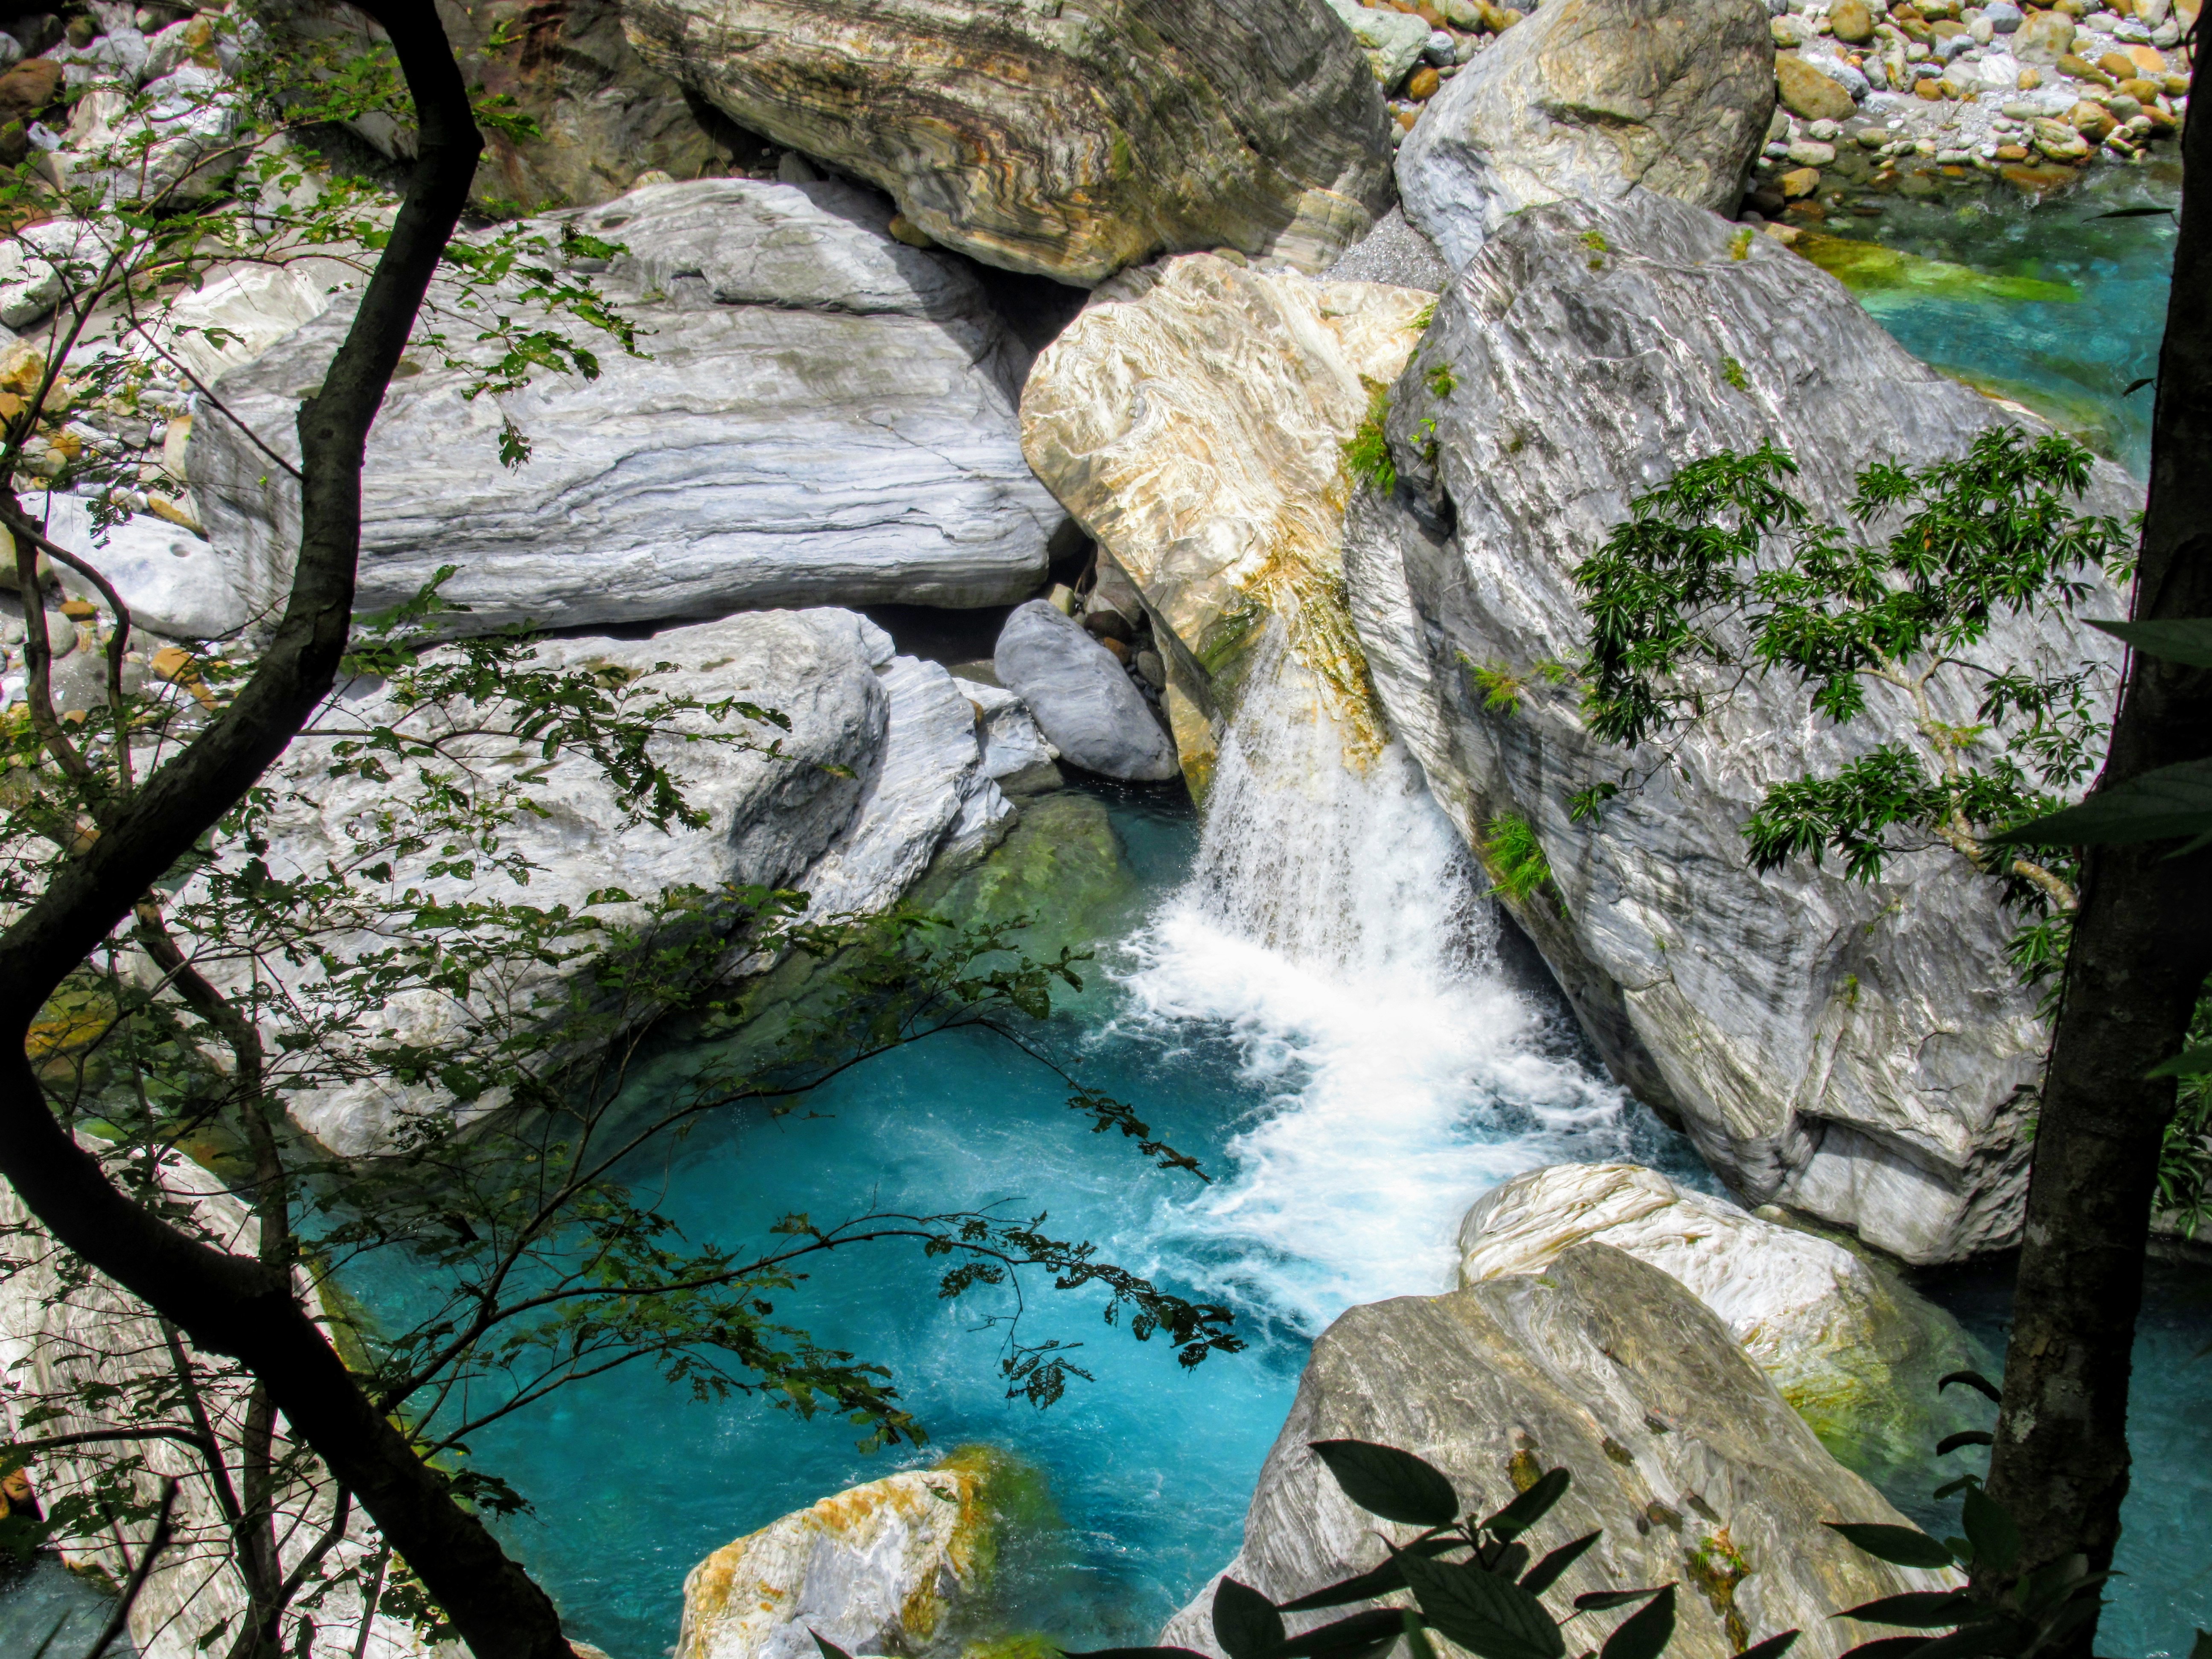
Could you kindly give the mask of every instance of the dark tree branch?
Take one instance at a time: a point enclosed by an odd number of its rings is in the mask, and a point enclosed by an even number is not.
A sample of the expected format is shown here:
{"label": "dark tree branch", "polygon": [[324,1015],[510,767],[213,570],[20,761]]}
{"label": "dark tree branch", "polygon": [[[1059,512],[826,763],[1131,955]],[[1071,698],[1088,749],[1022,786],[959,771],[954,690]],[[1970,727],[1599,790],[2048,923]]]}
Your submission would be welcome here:
{"label": "dark tree branch", "polygon": [[[351,325],[319,388],[300,409],[302,532],[289,604],[254,673],[234,702],[186,748],[149,775],[0,938],[0,1171],[57,1240],[183,1329],[201,1351],[236,1358],[261,1382],[293,1429],[361,1503],[451,1618],[478,1659],[572,1659],[550,1601],[367,1397],[297,1300],[283,1267],[211,1248],[175,1229],[119,1191],[54,1117],[24,1049],[29,1026],[59,982],[100,945],[155,884],[246,792],[305,725],[331,688],[350,630],[361,520],[361,474],[368,431],[464,205],[483,145],[465,87],[431,0],[364,0],[362,8],[389,33],[415,105],[420,142],[402,204]],[[33,628],[33,667],[45,641]]]}
{"label": "dark tree branch", "polygon": [[[2110,1567],[2130,1478],[2126,1430],[2131,1354],[2163,1131],[2177,1104],[2173,1079],[2146,1079],[2144,1072],[2183,1048],[2192,1011],[2212,963],[2212,852],[2172,859],[2172,842],[2087,848],[2039,1122],[1990,1488],[2021,1523],[2026,1569],[2081,1552],[2094,1571]],[[2185,185],[2156,397],[2150,486],[2133,614],[2139,620],[2212,617],[2212,125],[2191,100],[2183,140]],[[2212,672],[2136,655],[2130,665],[2100,787],[2109,787],[2156,767],[2212,756]],[[2094,1623],[2055,1652],[2053,1659],[2085,1659],[2093,1650]]]}

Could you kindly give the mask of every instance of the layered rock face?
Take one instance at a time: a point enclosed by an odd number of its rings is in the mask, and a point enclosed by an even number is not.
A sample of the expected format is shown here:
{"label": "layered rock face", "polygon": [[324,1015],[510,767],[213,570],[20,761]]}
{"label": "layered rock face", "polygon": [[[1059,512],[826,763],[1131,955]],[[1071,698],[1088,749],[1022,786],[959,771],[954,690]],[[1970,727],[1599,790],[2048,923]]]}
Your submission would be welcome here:
{"label": "layered rock face", "polygon": [[[1975,432],[2015,415],[1911,359],[1827,276],[1783,250],[1689,206],[1642,192],[1618,204],[1560,204],[1523,212],[1500,230],[1443,298],[1424,346],[1395,390],[1389,429],[1404,484],[1391,498],[1363,491],[1349,515],[1346,558],[1354,615],[1392,727],[1421,760],[1433,793],[1470,842],[1503,812],[1532,824],[1559,889],[1514,904],[1617,1078],[1682,1122],[1707,1158],[1752,1203],[1776,1200],[1838,1223],[1910,1261],[1940,1261],[2003,1245],[2014,1231],[2027,1154],[2022,1128],[2043,1054],[2043,1030],[2003,957],[2013,923],[1989,884],[1947,849],[1902,855],[1871,885],[1796,860],[1764,877],[1749,870],[1738,830],[1771,784],[1914,736],[1908,706],[1877,690],[1869,717],[1843,731],[1812,719],[1795,684],[1752,679],[1680,736],[1671,761],[1598,749],[1583,732],[1576,687],[1545,684],[1534,667],[1587,648],[1571,574],[1629,506],[1690,459],[1777,437],[1801,461],[1798,488],[1817,515],[1842,519],[1857,470],[1879,459],[1912,464],[1958,454]],[[2108,653],[2100,636],[2057,619],[2001,623],[1983,650],[1989,661],[2077,661]],[[1650,781],[1612,803],[1598,823],[1571,821],[1568,797],[1632,761]],[[2085,508],[2123,514],[2141,504],[2138,487],[2100,462]],[[1486,708],[1471,667],[1508,672],[1527,683],[1512,711]],[[1448,396],[1431,389],[1438,365],[1451,371]],[[1971,723],[1970,702],[1941,717]]]}
{"label": "layered rock face", "polygon": [[[428,884],[440,897],[582,907],[612,880],[643,899],[684,885],[714,890],[726,884],[804,887],[821,915],[877,911],[897,899],[939,854],[985,846],[1012,815],[978,738],[978,711],[942,666],[894,656],[890,638],[865,618],[844,611],[751,613],[635,640],[571,638],[540,644],[536,665],[619,672],[647,694],[751,701],[789,718],[787,732],[689,715],[686,729],[744,735],[755,746],[660,739],[684,799],[710,817],[706,830],[666,831],[632,822],[593,762],[571,750],[556,760],[530,792],[547,811],[518,817],[501,839],[538,866],[526,890],[492,871]],[[328,776],[327,740],[310,733],[293,744],[267,780],[277,799],[268,826],[270,867],[280,875],[320,872],[326,860],[350,858],[356,825],[414,775],[390,783]],[[441,1096],[374,1078],[291,1097],[294,1117],[331,1148],[350,1155],[379,1146],[404,1111],[441,1109]],[[403,1039],[433,1043],[466,1017],[448,998],[425,994],[396,999],[381,1012]],[[1000,710],[991,744],[1008,772],[1032,763],[1042,743],[1016,710]],[[385,691],[364,685],[344,694],[318,728],[331,733],[392,716]],[[499,737],[459,738],[457,750],[496,779],[533,759]],[[617,924],[637,908],[617,902],[592,908]],[[317,995],[311,969],[301,968],[294,994],[310,1001]],[[342,955],[374,940],[332,941]]]}
{"label": "layered rock face", "polygon": [[898,1474],[841,1492],[718,1550],[687,1575],[677,1659],[818,1659],[816,1634],[852,1654],[896,1654],[924,1651],[962,1601],[982,1586],[994,1557],[993,1522],[986,1501],[989,1464],[956,1458],[939,1468]]}
{"label": "layered rock face", "polygon": [[1614,1247],[1669,1274],[1718,1316],[1741,1348],[1840,1459],[1864,1475],[1919,1465],[1951,1421],[1941,1410],[1938,1386],[1942,1375],[1978,1363],[1956,1319],[1836,1242],[1679,1186],[1657,1171],[1632,1164],[1560,1164],[1522,1174],[1488,1193],[1466,1213],[1459,1235],[1462,1287],[1502,1277],[1545,1273],[1564,1251],[1589,1240]]}
{"label": "layered rock face", "polygon": [[[1820,1522],[1903,1521],[1870,1486],[1838,1464],[1706,1308],[1669,1275],[1605,1244],[1583,1243],[1561,1252],[1541,1275],[1489,1279],[1445,1297],[1403,1298],[1351,1309],[1320,1337],[1248,1511],[1243,1547],[1224,1571],[1279,1602],[1381,1563],[1382,1522],[1349,1504],[1308,1443],[1347,1437],[1402,1447],[1450,1476],[1466,1506],[1485,1513],[1513,1495],[1515,1470],[1565,1466],[1573,1485],[1530,1542],[1538,1551],[1599,1528],[1605,1535],[1567,1571],[1549,1599],[1562,1608],[1579,1592],[1682,1582],[1671,1653],[1683,1659],[1718,1659],[1791,1626],[1802,1630],[1797,1650],[1832,1659],[1857,1638],[1832,1613],[1875,1596],[1939,1585],[1935,1575],[1887,1566],[1857,1553]],[[1208,1619],[1211,1585],[1162,1632],[1162,1641],[1218,1654]],[[1327,1622],[1341,1611],[1294,1616],[1294,1629]]]}
{"label": "layered rock face", "polygon": [[[468,626],[659,621],[748,606],[893,601],[957,606],[1010,602],[1035,590],[1063,514],[1021,459],[1014,406],[1027,355],[1000,324],[976,281],[952,260],[892,241],[880,201],[845,185],[713,180],[648,187],[582,216],[580,228],[628,248],[603,274],[608,294],[639,330],[640,357],[574,322],[570,332],[600,357],[600,378],[542,372],[520,392],[467,398],[477,377],[418,344],[402,364],[368,444],[359,606],[370,611],[410,597],[444,564],[460,567],[445,594],[472,608]],[[254,608],[272,605],[288,590],[299,532],[297,486],[236,423],[286,457],[296,455],[295,404],[318,384],[352,313],[341,302],[220,382],[218,396],[238,419],[200,418],[187,453],[191,484],[210,538]],[[527,465],[499,465],[499,435],[511,422],[533,447]],[[441,285],[425,326],[474,331]]]}
{"label": "layered rock face", "polygon": [[743,125],[882,185],[927,237],[994,264],[1086,286],[1157,252],[1227,246],[1319,270],[1388,205],[1389,128],[1376,81],[1355,44],[1320,0],[1071,0],[1044,6],[1030,0],[634,0],[623,9],[629,36],[647,63],[709,98]]}
{"label": "layered rock face", "polygon": [[1429,235],[1455,269],[1466,264],[1507,216],[1529,205],[1558,200],[1609,202],[1639,186],[1707,208],[1733,210],[1765,138],[1775,104],[1775,55],[1765,8],[1755,0],[1550,0],[1465,67],[1431,102],[1400,151],[1396,173],[1408,219]]}
{"label": "layered rock face", "polygon": [[1402,369],[1433,295],[1417,289],[1258,273],[1208,255],[1191,255],[1115,279],[1039,358],[1022,395],[1023,448],[1036,473],[1137,586],[1168,654],[1171,714],[1190,710],[1192,754],[1206,715],[1218,715],[1232,698],[1243,659],[1267,615],[1283,615],[1306,663],[1332,681],[1340,707],[1364,705],[1363,674],[1339,595],[1345,486],[1340,451],[1368,411],[1374,390]]}

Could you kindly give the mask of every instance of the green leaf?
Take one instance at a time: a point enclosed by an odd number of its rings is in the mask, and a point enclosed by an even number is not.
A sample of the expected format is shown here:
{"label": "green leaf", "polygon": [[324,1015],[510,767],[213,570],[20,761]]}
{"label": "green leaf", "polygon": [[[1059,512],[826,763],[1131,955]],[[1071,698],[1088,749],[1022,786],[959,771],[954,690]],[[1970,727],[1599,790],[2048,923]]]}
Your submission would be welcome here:
{"label": "green leaf", "polygon": [[1279,1650],[1285,1636],[1280,1614],[1267,1597],[1240,1582],[1224,1576],[1218,1584],[1211,1610],[1216,1638],[1230,1659],[1268,1659]]}
{"label": "green leaf", "polygon": [[1330,1659],[1395,1642],[1403,1632],[1402,1610],[1394,1607],[1368,1610],[1323,1626],[1291,1638],[1277,1650],[1280,1659]]}
{"label": "green leaf", "polygon": [[2212,1045],[2200,1045],[2187,1048],[2179,1054],[2154,1066],[2144,1074],[2147,1079],[2166,1077],[2190,1077],[2212,1074]]}
{"label": "green leaf", "polygon": [[2196,1631],[2190,1659],[2212,1659],[2212,1634],[2200,1628]]}
{"label": "green leaf", "polygon": [[1966,1593],[1954,1590],[1905,1593],[1877,1599],[1834,1615],[1860,1621],[1920,1629],[1946,1628],[1957,1625],[1964,1615],[1972,1611],[1975,1604]]}
{"label": "green leaf", "polygon": [[2018,1565],[2021,1542],[2018,1527],[2008,1511],[1978,1486],[1969,1490],[1964,1500],[1962,1516],[1965,1531],[1973,1547],[1975,1568],[2008,1575]]}
{"label": "green leaf", "polygon": [[809,1632],[817,1648],[822,1659],[851,1659],[851,1656],[840,1647],[824,1638],[810,1628]]}
{"label": "green leaf", "polygon": [[2124,641],[2142,654],[2194,667],[2212,667],[2212,617],[2123,622],[2089,619],[2089,625]]}
{"label": "green leaf", "polygon": [[1521,1586],[1531,1594],[1540,1595],[1550,1588],[1581,1555],[1591,1548],[1602,1535],[1601,1529],[1576,1539],[1549,1552],[1521,1580]]}
{"label": "green leaf", "polygon": [[1371,1570],[1280,1605],[1279,1610],[1285,1613],[1318,1610],[1376,1598],[1405,1587],[1405,1580],[1395,1558]]}
{"label": "green leaf", "polygon": [[1458,1499],[1448,1478],[1424,1460],[1398,1449],[1350,1439],[1310,1443],[1310,1448],[1327,1464],[1346,1498],[1358,1506],[1387,1520],[1423,1527],[1447,1526],[1459,1516]]}
{"label": "green leaf", "polygon": [[1565,1644],[1556,1624],[1533,1595],[1516,1585],[1487,1573],[1466,1571],[1408,1554],[1398,1558],[1428,1624],[1455,1643],[1483,1659],[1562,1659]]}
{"label": "green leaf", "polygon": [[1780,1659],[1795,1644],[1802,1632],[1793,1629],[1764,1639],[1736,1656],[1736,1659]]}
{"label": "green leaf", "polygon": [[1660,1587],[1644,1587],[1637,1589],[1584,1593],[1573,1598],[1577,1611],[1606,1611],[1645,1600],[1657,1594]]}
{"label": "green leaf", "polygon": [[1916,1528],[1887,1524],[1825,1522],[1826,1526],[1863,1552],[1893,1565],[1927,1569],[1946,1568],[1955,1565],[1950,1551],[1942,1543]]}
{"label": "green leaf", "polygon": [[1206,1656],[1188,1649],[1173,1646],[1117,1648],[1083,1651],[1059,1650],[1064,1659],[1161,1659],[1164,1656],[1172,1656],[1176,1659],[1207,1659]]}
{"label": "green leaf", "polygon": [[[1296,1599],[1279,1604],[1279,1612],[1288,1613],[1319,1610],[1374,1598],[1405,1588],[1407,1583],[1395,1556],[1372,1569]],[[1402,1552],[1435,1557],[1467,1546],[1464,1540],[1455,1535],[1418,1540],[1402,1547]]]}
{"label": "green leaf", "polygon": [[1571,1478],[1565,1468],[1556,1468],[1545,1473],[1535,1483],[1483,1522],[1484,1528],[1502,1539],[1514,1538],[1541,1519],[1568,1490]]}
{"label": "green leaf", "polygon": [[2018,1626],[1999,1619],[1965,1626],[1948,1635],[1931,1639],[1917,1650],[1927,1659],[1984,1659],[1987,1656],[2003,1656],[2016,1652],[2019,1643]]}
{"label": "green leaf", "polygon": [[1930,1638],[1917,1636],[1905,1636],[1879,1638],[1846,1650],[1840,1659],[1904,1659],[1928,1645]]}
{"label": "green leaf", "polygon": [[1964,1431],[1946,1437],[1938,1442],[1936,1447],[1936,1455],[1941,1456],[1968,1446],[1993,1446],[1994,1436],[1987,1431]]}
{"label": "green leaf", "polygon": [[2158,768],[2111,787],[2098,790],[2081,803],[1990,838],[1992,845],[2026,844],[2066,846],[2128,843],[2186,836],[2197,838],[2181,851],[2193,850],[2212,830],[2212,760],[2197,760]]}
{"label": "green leaf", "polygon": [[1942,1392],[1955,1382],[1975,1389],[1993,1402],[2002,1403],[2002,1393],[1998,1386],[1976,1370],[1966,1369],[1946,1373],[1938,1382],[1938,1393]]}
{"label": "green leaf", "polygon": [[2174,210],[2169,207],[2135,206],[2108,210],[2089,216],[2089,219],[2124,219],[2160,216],[2174,216]]}
{"label": "green leaf", "polygon": [[1673,1636],[1675,1624],[1675,1588],[1671,1584],[1662,1589],[1644,1607],[1620,1624],[1603,1644],[1600,1659],[1657,1659]]}
{"label": "green leaf", "polygon": [[[1435,1650],[1424,1631],[1419,1614],[1414,1609],[1402,1609],[1401,1615],[1405,1635],[1408,1644],[1410,1659],[1438,1659]],[[2192,1659],[2198,1659],[2198,1656],[2192,1656]]]}

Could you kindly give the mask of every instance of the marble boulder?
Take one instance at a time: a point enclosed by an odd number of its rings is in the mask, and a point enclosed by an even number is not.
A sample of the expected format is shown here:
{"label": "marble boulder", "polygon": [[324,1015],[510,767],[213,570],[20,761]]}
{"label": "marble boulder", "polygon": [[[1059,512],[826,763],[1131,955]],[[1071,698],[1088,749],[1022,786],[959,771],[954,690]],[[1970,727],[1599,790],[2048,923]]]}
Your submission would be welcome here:
{"label": "marble boulder", "polygon": [[1045,738],[1072,763],[1108,777],[1126,781],[1161,781],[1177,775],[1176,746],[1119,661],[1079,625],[1044,600],[1019,605],[1009,617],[996,643],[993,666],[1002,684],[1026,702]]}
{"label": "marble boulder", "polygon": [[[572,320],[568,331],[599,356],[599,378],[541,370],[523,391],[468,398],[480,376],[419,343],[403,361],[368,443],[358,608],[371,612],[410,597],[445,564],[459,568],[443,592],[470,609],[463,627],[657,622],[759,606],[900,602],[959,606],[1011,602],[1036,589],[1064,516],[1019,453],[1015,402],[1028,357],[958,263],[892,240],[881,198],[844,184],[716,179],[650,186],[580,215],[577,228],[627,249],[597,274],[638,333],[639,356]],[[224,375],[216,391],[234,419],[200,415],[185,459],[201,519],[251,605],[265,606],[287,591],[300,528],[297,485],[240,428],[287,458],[296,454],[295,409],[319,381],[353,312],[345,295],[255,360]],[[439,284],[422,328],[446,328],[464,354],[475,325]],[[532,447],[526,465],[501,465],[501,433],[511,425]]]}
{"label": "marble boulder", "polygon": [[1533,204],[1560,200],[1608,202],[1641,187],[1712,209],[1733,210],[1764,140],[1775,103],[1775,56],[1766,10],[1759,0],[1549,0],[1461,70],[1429,104],[1400,150],[1395,169],[1407,218],[1429,236],[1455,270],[1465,264],[1508,216]]}
{"label": "marble boulder", "polygon": [[1459,1232],[1460,1285],[1547,1271],[1564,1251],[1589,1240],[1613,1246],[1666,1273],[1702,1301],[1839,1460],[1869,1479],[1917,1471],[1944,1432],[1984,1424],[1954,1417],[1938,1392],[1942,1375],[1981,1364],[1958,1322],[1886,1269],[1829,1237],[1680,1186],[1658,1171],[1631,1164],[1557,1164],[1522,1174],[1486,1194],[1467,1212]]}
{"label": "marble boulder", "polygon": [[[1320,1336],[1247,1512],[1243,1546],[1224,1572],[1281,1602],[1382,1562],[1384,1535],[1403,1544],[1416,1529],[1383,1522],[1347,1501],[1308,1443],[1342,1437],[1394,1445],[1423,1457],[1450,1478],[1466,1511],[1490,1513],[1544,1468],[1566,1467],[1572,1486],[1528,1541],[1538,1553],[1595,1529],[1603,1533],[1547,1595],[1562,1617],[1583,1592],[1678,1583],[1677,1627],[1668,1652],[1676,1659],[1720,1659],[1791,1627],[1802,1631],[1796,1652],[1833,1659],[1860,1638],[1835,1612],[1883,1595],[1941,1587],[1936,1575],[1888,1566],[1855,1551],[1822,1522],[1904,1522],[1869,1485],[1836,1462],[1706,1307],[1668,1274],[1605,1243],[1581,1243],[1562,1252],[1540,1275],[1487,1279],[1446,1296],[1402,1298],[1352,1308]],[[1219,1655],[1210,1625],[1211,1583],[1163,1631],[1161,1642]],[[1293,1633],[1346,1615],[1341,1608],[1289,1617]],[[1578,1644],[1594,1647],[1617,1616],[1606,1614]]]}
{"label": "marble boulder", "polygon": [[629,0],[623,10],[629,35],[648,64],[704,95],[743,125],[888,190],[921,234],[988,263],[1086,286],[1156,253],[1224,246],[1319,270],[1389,205],[1389,127],[1376,80],[1349,33],[1321,0]]}
{"label": "marble boulder", "polygon": [[[1588,645],[1571,573],[1643,494],[1691,459],[1774,438],[1799,460],[1796,489],[1816,514],[1840,520],[1864,465],[1956,457],[1975,433],[2006,420],[2041,426],[1913,360],[1832,277],[1778,245],[1686,204],[1644,191],[1619,203],[1563,203],[1522,211],[1501,228],[1444,295],[1419,355],[1395,387],[1387,428],[1401,486],[1389,496],[1363,489],[1348,514],[1346,559],[1352,611],[1391,728],[1419,758],[1432,793],[1471,844],[1500,813],[1531,824],[1558,890],[1511,902],[1616,1078],[1678,1121],[1740,1197],[1809,1212],[1912,1262],[1946,1261],[2003,1247],[2015,1237],[2045,1031],[2004,954],[2016,922],[1990,883],[1947,848],[1904,853],[1870,884],[1796,859],[1764,875],[1751,869],[1739,830],[1770,786],[1814,769],[1826,773],[1886,740],[1917,741],[1911,706],[1878,688],[1866,719],[1843,729],[1812,717],[1804,691],[1784,677],[1711,688],[1710,711],[1666,757],[1598,746],[1584,731],[1578,685],[1547,684],[1538,665],[1576,660]],[[1982,650],[1989,661],[2062,665],[2118,659],[2103,637],[2068,620],[2002,617]],[[1650,778],[1589,823],[1570,816],[1570,797],[1631,767]],[[2083,507],[2122,516],[2140,507],[2141,487],[2099,462]],[[1487,667],[1524,682],[1514,708],[1491,707],[1469,667]],[[1941,719],[1972,723],[1975,697],[1942,702]],[[2124,615],[2118,594],[2092,595],[2092,614]]]}

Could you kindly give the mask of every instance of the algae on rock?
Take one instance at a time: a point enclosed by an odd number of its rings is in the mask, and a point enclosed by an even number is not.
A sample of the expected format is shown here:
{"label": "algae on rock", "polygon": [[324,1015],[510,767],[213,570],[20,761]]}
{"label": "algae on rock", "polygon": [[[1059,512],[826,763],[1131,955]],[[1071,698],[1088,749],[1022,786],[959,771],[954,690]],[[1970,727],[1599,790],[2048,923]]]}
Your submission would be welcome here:
{"label": "algae on rock", "polygon": [[1572,1245],[1591,1240],[1620,1249],[1676,1279],[1718,1316],[1746,1353],[1848,1468],[1879,1484],[1924,1464],[1936,1440],[1967,1422],[1937,1391],[1942,1376],[1982,1362],[1959,1322],[1881,1265],[1835,1240],[1781,1220],[1778,1211],[1753,1215],[1729,1201],[1684,1188],[1656,1171],[1632,1164],[1559,1164],[1522,1174],[1487,1194],[1466,1213],[1459,1235],[1461,1285],[1517,1274],[1540,1273]]}

